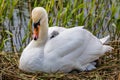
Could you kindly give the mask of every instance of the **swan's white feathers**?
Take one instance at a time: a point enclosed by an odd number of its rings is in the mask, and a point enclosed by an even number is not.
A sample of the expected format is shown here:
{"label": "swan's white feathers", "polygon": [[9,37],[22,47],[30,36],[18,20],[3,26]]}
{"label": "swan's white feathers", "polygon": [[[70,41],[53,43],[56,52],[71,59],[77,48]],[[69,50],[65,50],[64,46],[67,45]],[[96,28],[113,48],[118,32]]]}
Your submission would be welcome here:
{"label": "swan's white feathers", "polygon": [[36,23],[40,20],[44,20],[47,16],[47,13],[45,9],[41,7],[37,7],[33,9],[32,12],[32,19],[34,23]]}
{"label": "swan's white feathers", "polygon": [[110,35],[107,36],[99,40],[104,44],[110,37]]}
{"label": "swan's white feathers", "polygon": [[[44,50],[45,51],[45,55],[47,55],[53,52],[54,52],[54,49],[56,53],[59,53],[56,55],[61,55],[62,57],[62,53],[64,56],[66,52],[68,54],[75,49],[77,49],[79,47],[83,47],[83,43],[84,39],[82,38],[83,36],[76,35],[81,33],[81,35],[84,33],[82,31],[84,30],[80,29],[79,31],[79,27],[77,30],[77,27],[75,28],[68,29],[60,33],[59,35],[52,39],[47,42]],[[54,40],[54,45],[53,43]],[[79,45],[74,45],[77,44]],[[58,46],[59,44],[59,48]],[[53,53],[52,55],[54,55]]]}
{"label": "swan's white feathers", "polygon": [[[74,60],[76,60],[77,63],[77,61],[82,65],[88,63],[95,60],[99,58],[99,56],[103,55],[102,48],[103,46],[99,39],[98,39],[89,32],[87,30],[79,28],[80,27],[76,27],[76,28],[69,29],[62,32],[60,35],[56,36],[56,38],[49,40],[46,44],[44,51],[45,57],[47,57],[52,58],[52,59],[57,57],[58,59],[62,57],[62,59],[63,57],[65,62],[65,59]],[[54,45],[53,43],[54,40]],[[59,48],[58,46],[59,44]],[[58,41],[60,42],[57,42]],[[90,58],[87,58],[88,57]]]}
{"label": "swan's white feathers", "polygon": [[[68,29],[67,29],[59,27],[50,28],[48,31],[48,20],[47,13],[45,9],[41,7],[37,7],[33,9],[32,14],[32,19],[34,23],[38,22],[40,19],[40,30],[38,39],[36,41],[32,40],[29,44],[24,50],[20,58],[19,68],[22,70],[29,72],[37,72],[41,71],[46,72],[56,72],[58,71],[69,72],[74,69],[77,69],[82,71],[95,69],[96,68],[94,64],[90,63],[97,59],[101,56],[106,52],[111,51],[113,48],[109,46],[102,44],[110,37],[108,37],[101,39],[101,41],[98,39],[91,33],[82,27],[76,27]],[[58,31],[59,33],[60,34],[54,37],[55,38],[49,39],[49,38],[54,30]]]}

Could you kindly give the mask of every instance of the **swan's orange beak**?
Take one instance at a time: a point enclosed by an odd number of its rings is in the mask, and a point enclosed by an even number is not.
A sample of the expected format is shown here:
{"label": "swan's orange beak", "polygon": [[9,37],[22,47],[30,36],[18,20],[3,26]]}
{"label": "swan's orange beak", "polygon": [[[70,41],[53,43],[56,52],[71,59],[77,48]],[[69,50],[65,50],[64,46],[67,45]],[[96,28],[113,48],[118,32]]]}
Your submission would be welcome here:
{"label": "swan's orange beak", "polygon": [[33,39],[36,40],[38,39],[39,35],[40,25],[37,25],[37,27],[34,27],[33,34]]}

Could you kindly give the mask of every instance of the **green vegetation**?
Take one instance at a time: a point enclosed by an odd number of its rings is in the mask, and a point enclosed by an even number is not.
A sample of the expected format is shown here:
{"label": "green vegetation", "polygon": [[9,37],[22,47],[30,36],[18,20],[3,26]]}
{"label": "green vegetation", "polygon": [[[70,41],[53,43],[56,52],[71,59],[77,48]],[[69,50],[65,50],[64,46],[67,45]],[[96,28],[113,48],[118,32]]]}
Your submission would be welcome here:
{"label": "green vegetation", "polygon": [[[8,42],[10,46],[7,48],[12,48],[8,51],[22,51],[23,48],[28,44],[31,39],[32,33],[32,22],[30,18],[30,15],[33,8],[37,6],[41,6],[45,8],[47,10],[49,17],[49,26],[60,26],[68,28],[76,26],[85,26],[85,28],[92,32],[92,33],[98,37],[102,37],[107,35],[110,34],[111,38],[111,40],[118,40],[120,36],[120,12],[120,1],[118,0],[108,0],[110,1],[100,0],[99,1],[93,0],[86,1],[76,0],[68,0],[70,1],[64,0],[27,0],[29,1],[21,0],[1,0],[0,3],[0,30],[0,36],[2,36],[2,38],[0,41],[1,45],[0,46],[0,50],[2,50],[8,45],[7,42]],[[17,25],[17,29],[16,27]]]}
{"label": "green vegetation", "polygon": [[[30,18],[31,11],[34,7],[39,6],[45,7],[49,15],[49,26],[55,26],[55,25],[64,27],[68,28],[76,26],[80,26],[84,25],[86,29],[87,29],[92,32],[92,33],[98,37],[102,37],[107,35],[110,34],[111,38],[111,40],[118,40],[120,36],[120,14],[120,1],[118,0],[112,0],[108,1],[102,0],[97,1],[95,0],[84,1],[78,0],[68,0],[70,1],[64,0],[30,0],[26,1],[22,0],[1,0],[0,3],[0,36],[2,36],[2,39],[0,39],[0,44],[1,42],[0,49],[1,50],[3,50],[8,44],[9,42],[9,51],[22,51],[23,48],[28,44],[31,39],[32,33],[32,22]],[[15,27],[15,31],[13,30]],[[17,29],[16,27],[17,25]]]}
{"label": "green vegetation", "polygon": [[32,80],[38,79],[39,80],[44,79],[48,79],[52,78],[53,80],[57,78],[68,79],[82,79],[103,80],[107,79],[112,80],[118,79],[118,73],[120,76],[120,74],[118,66],[120,66],[120,45],[119,41],[120,37],[120,0],[69,0],[0,0],[0,51],[11,51],[17,53],[17,52],[21,52],[26,45],[30,42],[32,34],[32,21],[30,15],[33,8],[37,6],[41,6],[45,8],[47,10],[49,17],[49,26],[60,26],[68,28],[76,26],[83,26],[90,31],[99,38],[110,34],[112,43],[108,44],[114,47],[115,49],[112,53],[106,54],[99,62],[102,66],[100,67],[96,70],[89,72],[83,72],[75,75],[58,73],[56,74],[46,74],[42,73],[35,75],[37,74],[24,74],[23,72],[19,71],[17,66],[18,62],[18,56],[17,58],[15,54],[9,54],[5,53],[4,55],[0,53],[0,79],[1,77],[4,79],[8,79],[8,77],[12,77],[15,80],[19,79],[28,80],[32,78]]}

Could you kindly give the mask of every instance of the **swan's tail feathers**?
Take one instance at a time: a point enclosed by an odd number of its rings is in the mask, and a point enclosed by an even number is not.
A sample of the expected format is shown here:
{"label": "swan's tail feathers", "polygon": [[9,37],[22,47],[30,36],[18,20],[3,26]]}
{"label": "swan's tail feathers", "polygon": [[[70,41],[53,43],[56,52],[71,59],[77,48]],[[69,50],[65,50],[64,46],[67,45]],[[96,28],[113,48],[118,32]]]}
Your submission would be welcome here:
{"label": "swan's tail feathers", "polygon": [[110,52],[111,52],[115,49],[112,47],[107,45],[103,45],[103,53]]}
{"label": "swan's tail feathers", "polygon": [[109,35],[105,37],[99,40],[104,44],[110,37]]}

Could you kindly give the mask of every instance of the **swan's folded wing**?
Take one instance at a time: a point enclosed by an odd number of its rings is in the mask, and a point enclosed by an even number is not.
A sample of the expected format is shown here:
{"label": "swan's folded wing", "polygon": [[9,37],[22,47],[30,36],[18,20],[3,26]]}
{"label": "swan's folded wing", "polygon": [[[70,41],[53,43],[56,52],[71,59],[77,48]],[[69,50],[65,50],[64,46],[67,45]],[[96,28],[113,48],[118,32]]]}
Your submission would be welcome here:
{"label": "swan's folded wing", "polygon": [[[46,43],[44,51],[45,57],[49,57],[54,58],[63,57],[69,54],[74,54],[74,50],[75,51],[79,49],[80,52],[80,49],[82,53],[82,49],[83,50],[84,50],[84,46],[87,44],[83,43],[86,41],[84,39],[86,38],[82,38],[87,34],[84,34],[84,30],[83,32],[82,28],[80,32],[78,28],[78,30],[76,29],[77,30],[73,29],[74,30],[70,29],[72,30],[66,30],[64,31],[60,34],[54,38],[50,40]],[[80,56],[81,53],[79,52],[75,52],[77,56],[78,53]]]}

